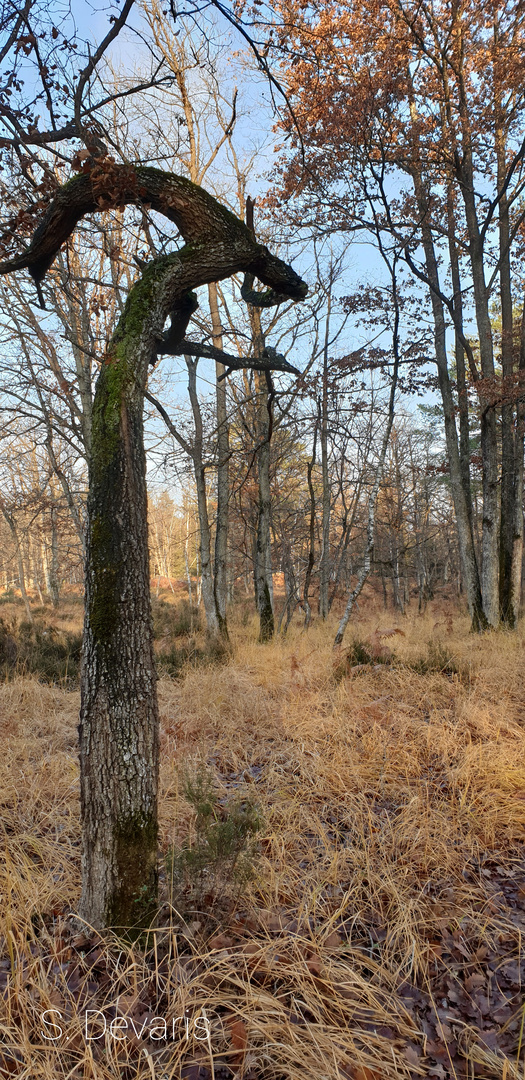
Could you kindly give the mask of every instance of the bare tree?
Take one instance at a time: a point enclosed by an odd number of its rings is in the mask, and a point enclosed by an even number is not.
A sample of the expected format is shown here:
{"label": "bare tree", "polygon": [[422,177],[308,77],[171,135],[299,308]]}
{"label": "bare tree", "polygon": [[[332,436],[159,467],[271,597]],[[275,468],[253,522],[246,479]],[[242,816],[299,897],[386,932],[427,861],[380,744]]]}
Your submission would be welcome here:
{"label": "bare tree", "polygon": [[[254,240],[249,230],[207,193],[187,180],[149,168],[130,169],[108,162],[104,171],[98,161],[90,174],[78,176],[57,193],[26,252],[0,265],[1,274],[28,267],[38,283],[80,218],[97,210],[100,194],[118,204],[148,202],[176,224],[187,246],[149,264],[131,291],[99,373],[93,409],[86,557],[86,597],[80,738],[83,835],[83,888],[80,914],[93,925],[144,925],[155,913],[157,891],[157,822],[158,714],[150,614],[146,492],[142,414],[148,368],[160,348],[174,348],[182,342],[190,315],[196,309],[195,287],[242,270],[258,276],[269,288],[261,302],[278,302],[285,296],[302,299],[307,289],[293,271]],[[161,330],[169,314],[172,322],[164,343]],[[257,302],[257,296],[250,289],[248,299]]]}

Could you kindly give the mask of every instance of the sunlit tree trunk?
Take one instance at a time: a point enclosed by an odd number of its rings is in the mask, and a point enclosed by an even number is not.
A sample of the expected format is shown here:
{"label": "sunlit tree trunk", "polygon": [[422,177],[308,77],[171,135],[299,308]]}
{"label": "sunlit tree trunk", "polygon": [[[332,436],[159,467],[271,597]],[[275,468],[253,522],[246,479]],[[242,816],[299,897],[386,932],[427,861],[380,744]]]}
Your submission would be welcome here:
{"label": "sunlit tree trunk", "polygon": [[50,508],[51,538],[51,560],[49,570],[49,587],[52,604],[55,609],[59,608],[60,598],[59,548],[58,537],[58,513],[56,505],[53,503]]}
{"label": "sunlit tree trunk", "polygon": [[[463,200],[469,244],[469,251],[481,370],[485,387],[479,394],[480,412],[483,500],[481,587],[484,616],[489,626],[496,627],[500,622],[499,583],[499,515],[497,418],[494,402],[494,379],[495,373],[492,329],[489,310],[489,295],[485,279],[484,256],[484,236],[480,227],[476,210],[476,184],[474,176],[469,107],[462,75],[458,81],[459,93],[459,112],[462,136],[462,153],[455,156],[455,170]],[[458,49],[463,31],[458,32]]]}
{"label": "sunlit tree trunk", "polygon": [[469,407],[467,383],[465,349],[463,339],[463,307],[460,268],[456,238],[458,228],[455,211],[453,190],[450,184],[447,191],[447,215],[448,241],[452,283],[455,331],[454,346],[458,403],[459,433],[459,466],[467,513],[470,523],[473,517],[470,472],[470,436]]}
{"label": "sunlit tree trunk", "polygon": [[[523,393],[523,384],[521,384],[516,405],[516,423],[514,437],[514,454],[515,476],[512,558],[512,579],[511,592],[512,608],[516,620],[520,611],[522,587],[522,571],[524,524],[523,515],[524,505],[524,447],[525,425],[525,407]],[[522,310],[519,364],[519,377],[525,381],[525,301]]]}
{"label": "sunlit tree trunk", "polygon": [[87,534],[85,618],[80,727],[81,800],[83,830],[83,886],[79,913],[91,926],[145,927],[155,916],[157,899],[158,712],[151,622],[147,522],[146,466],[143,439],[143,397],[152,350],[154,328],[145,277],[132,291],[97,381],[93,411]]}

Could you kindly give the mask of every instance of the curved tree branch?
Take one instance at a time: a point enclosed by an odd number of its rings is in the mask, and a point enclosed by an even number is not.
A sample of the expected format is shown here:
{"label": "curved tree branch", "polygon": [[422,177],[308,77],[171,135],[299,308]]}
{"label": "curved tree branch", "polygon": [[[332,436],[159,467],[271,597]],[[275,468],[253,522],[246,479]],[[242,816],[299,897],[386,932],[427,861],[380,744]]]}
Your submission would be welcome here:
{"label": "curved tree branch", "polygon": [[77,175],[59,189],[38,226],[26,251],[0,264],[0,275],[26,267],[36,283],[40,283],[64,243],[72,233],[79,220],[90,213],[131,204],[140,206],[146,203],[173,222],[186,242],[187,248],[167,258],[192,262],[194,283],[183,288],[184,293],[197,284],[205,284],[242,270],[257,276],[269,289],[276,304],[281,298],[303,300],[307,293],[307,286],[291,267],[275,256],[263,245],[256,242],[246,225],[207,192],[183,177],[150,167],[120,165],[108,158],[96,163],[89,173]]}

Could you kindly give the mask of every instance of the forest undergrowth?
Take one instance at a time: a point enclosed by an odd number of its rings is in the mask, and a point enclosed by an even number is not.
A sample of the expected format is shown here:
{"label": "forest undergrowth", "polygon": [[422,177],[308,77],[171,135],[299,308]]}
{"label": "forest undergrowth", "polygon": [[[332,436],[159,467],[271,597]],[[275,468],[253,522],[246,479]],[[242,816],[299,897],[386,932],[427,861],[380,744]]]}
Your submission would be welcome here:
{"label": "forest undergrowth", "polygon": [[[524,997],[525,863],[524,633],[469,636],[467,619],[429,607],[426,616],[397,619],[381,611],[358,614],[337,657],[331,648],[335,626],[316,624],[306,634],[293,625],[286,639],[258,646],[255,624],[233,626],[233,656],[222,664],[189,664],[177,680],[163,675],[159,683],[162,722],[161,873],[163,900],[158,929],[134,947],[109,934],[100,937],[71,919],[78,901],[80,875],[77,741],[78,692],[19,675],[0,685],[0,786],[2,845],[0,875],[0,1076],[42,1080],[230,1080],[398,1080],[412,1077],[524,1079],[525,1073]],[[194,812],[185,798],[181,776],[204,767],[212,778],[218,806],[256,805],[259,821],[252,877],[236,892],[228,875],[211,875],[191,897],[172,890],[169,854],[191,835]]]}

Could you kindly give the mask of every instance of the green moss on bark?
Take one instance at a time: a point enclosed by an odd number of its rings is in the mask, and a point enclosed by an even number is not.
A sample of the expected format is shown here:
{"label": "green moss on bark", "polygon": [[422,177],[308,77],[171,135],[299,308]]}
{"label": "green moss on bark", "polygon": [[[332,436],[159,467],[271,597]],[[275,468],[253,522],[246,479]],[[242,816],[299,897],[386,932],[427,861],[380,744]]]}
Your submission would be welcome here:
{"label": "green moss on bark", "polygon": [[114,462],[121,444],[121,414],[123,397],[129,374],[127,361],[110,355],[107,360],[99,376],[93,405],[91,465],[93,477],[98,481],[101,473]]}
{"label": "green moss on bark", "polygon": [[62,195],[67,193],[74,189],[75,186],[79,185],[79,183],[85,184],[85,174],[81,173],[76,173],[72,176],[60,186],[58,193]]}
{"label": "green moss on bark", "polygon": [[231,227],[238,233],[240,229],[247,229],[246,225],[231,211],[224,204],[220,203],[203,188],[186,177],[177,174],[167,173],[152,166],[136,166],[136,173],[139,180],[151,178],[165,185],[171,178],[175,185],[184,190],[197,201],[208,203],[215,217],[218,211],[222,219],[230,223]]}
{"label": "green moss on bark", "polygon": [[107,365],[99,378],[93,411],[91,473],[92,493],[96,491],[96,499],[91,512],[91,527],[88,541],[90,552],[91,576],[89,610],[90,625],[95,641],[107,644],[118,624],[119,579],[121,568],[119,553],[119,537],[115,534],[116,524],[105,509],[115,497],[115,491],[121,481],[121,456],[122,446],[121,419],[122,401],[126,379],[125,363],[121,362]]}
{"label": "green moss on bark", "polygon": [[[122,421],[122,410],[127,392],[133,390],[136,377],[135,355],[145,326],[156,300],[156,287],[166,272],[167,268],[181,260],[194,258],[196,246],[189,244],[178,252],[157,260],[145,269],[141,278],[133,287],[126,301],[125,307],[109,346],[107,356],[99,376],[93,405],[91,465],[95,482],[103,482],[102,473],[115,465],[122,445],[121,425]],[[196,305],[196,294],[188,293],[192,300],[192,311]],[[117,476],[112,476],[113,481],[117,481]]]}
{"label": "green moss on bark", "polygon": [[134,359],[146,319],[154,302],[155,273],[146,273],[131,291],[119,324],[110,344],[108,356],[99,376],[93,408],[91,465],[92,519],[91,532],[89,540],[92,572],[89,614],[91,628],[95,641],[101,644],[107,644],[118,625],[121,568],[119,525],[109,511],[118,489],[123,480],[126,449],[122,425],[123,415],[133,394],[136,375]]}
{"label": "green moss on bark", "polygon": [[154,922],[157,912],[158,880],[157,853],[158,830],[155,816],[136,815],[118,823],[115,829],[117,884],[108,905],[107,918],[107,925],[113,928],[124,929],[130,938],[135,939]]}
{"label": "green moss on bark", "polygon": [[91,629],[95,641],[105,644],[109,641],[118,623],[118,612],[117,608],[119,596],[118,581],[121,561],[116,557],[114,539],[111,527],[104,518],[96,518],[93,522],[91,530],[91,561],[93,573],[89,612]]}

